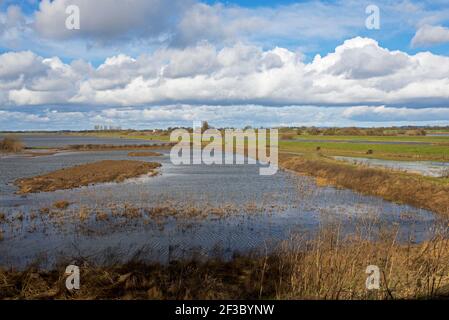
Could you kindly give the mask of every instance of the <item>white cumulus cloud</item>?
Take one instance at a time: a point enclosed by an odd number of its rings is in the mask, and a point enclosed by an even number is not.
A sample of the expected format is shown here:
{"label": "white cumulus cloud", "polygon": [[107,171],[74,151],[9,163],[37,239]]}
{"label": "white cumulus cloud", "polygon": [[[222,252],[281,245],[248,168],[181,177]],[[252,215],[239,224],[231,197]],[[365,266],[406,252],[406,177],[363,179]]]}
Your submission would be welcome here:
{"label": "white cumulus cloud", "polygon": [[346,41],[330,53],[322,57],[318,55],[309,63],[302,61],[300,54],[284,48],[265,50],[257,46],[240,43],[220,48],[206,42],[201,43],[193,47],[159,49],[152,53],[131,57],[123,54],[107,58],[102,65],[95,68],[85,61],[79,60],[66,64],[57,57],[43,58],[31,52],[11,52],[0,55],[0,95],[5,105],[76,104],[111,106],[134,106],[178,103],[201,104],[253,104],[276,105],[306,104],[321,105],[399,104],[410,103],[424,106],[428,103],[446,105],[449,98],[449,57],[436,55],[428,52],[412,55],[399,51],[391,51],[380,46],[375,40],[357,37]]}
{"label": "white cumulus cloud", "polygon": [[418,29],[412,40],[412,45],[416,47],[421,46],[426,46],[439,44],[449,42],[449,28],[444,27],[440,26],[434,26],[426,24]]}

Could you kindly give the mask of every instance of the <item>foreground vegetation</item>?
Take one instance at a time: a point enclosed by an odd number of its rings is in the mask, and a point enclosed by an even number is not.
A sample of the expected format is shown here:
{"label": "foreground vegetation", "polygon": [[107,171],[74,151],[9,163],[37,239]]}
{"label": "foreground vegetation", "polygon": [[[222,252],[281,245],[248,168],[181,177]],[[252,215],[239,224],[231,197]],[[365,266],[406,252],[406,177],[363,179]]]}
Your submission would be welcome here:
{"label": "foreground vegetation", "polygon": [[14,182],[19,188],[19,194],[23,194],[41,192],[49,192],[57,190],[70,189],[90,185],[95,183],[116,182],[121,182],[127,179],[147,174],[156,175],[155,169],[161,166],[159,163],[124,160],[106,160],[72,167],[59,170],[46,174],[34,177],[19,179]]}
{"label": "foreground vegetation", "polygon": [[[235,255],[229,262],[217,258],[171,261],[168,265],[145,263],[137,253],[134,259],[124,264],[112,264],[105,266],[97,266],[83,259],[67,261],[51,271],[40,270],[36,265],[24,271],[0,270],[0,299],[432,299],[449,297],[449,241],[443,232],[430,241],[415,245],[411,241],[400,244],[395,232],[378,235],[377,241],[367,241],[362,236],[342,237],[337,227],[322,230],[314,239],[294,238],[284,243],[272,254],[255,253],[246,255]],[[69,263],[80,266],[81,276],[80,290],[68,291],[65,287],[64,269]],[[380,273],[380,286],[378,290],[366,290],[366,270],[369,265],[378,266]]]}

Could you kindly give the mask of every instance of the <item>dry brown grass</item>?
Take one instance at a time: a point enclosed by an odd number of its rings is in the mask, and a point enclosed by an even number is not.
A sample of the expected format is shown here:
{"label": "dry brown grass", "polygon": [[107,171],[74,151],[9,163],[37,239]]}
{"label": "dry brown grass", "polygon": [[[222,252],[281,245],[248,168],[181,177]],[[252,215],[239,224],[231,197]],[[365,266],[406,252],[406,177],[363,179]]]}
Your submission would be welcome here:
{"label": "dry brown grass", "polygon": [[147,174],[156,175],[156,169],[162,166],[158,163],[138,161],[120,160],[107,160],[81,165],[59,170],[46,174],[34,177],[15,180],[15,184],[20,188],[18,193],[22,194],[40,192],[48,192],[58,190],[75,188],[96,183],[115,182],[122,182],[127,179]]}
{"label": "dry brown grass", "polygon": [[281,140],[291,140],[295,138],[296,136],[296,134],[294,133],[283,133],[285,134],[281,134]]}
{"label": "dry brown grass", "polygon": [[0,144],[0,151],[15,153],[23,151],[25,147],[23,143],[17,138],[13,136],[6,136]]}
{"label": "dry brown grass", "polygon": [[[449,286],[449,264],[446,260],[449,256],[449,241],[441,236],[432,241],[417,245],[399,245],[395,236],[388,236],[375,243],[367,241],[357,237],[341,242],[335,232],[321,235],[312,241],[308,242],[308,250],[304,253],[300,250],[285,251],[285,260],[289,261],[292,269],[289,273],[290,281],[285,289],[279,293],[278,298],[289,299],[301,298],[314,299],[402,299],[433,298],[447,295]],[[378,266],[380,270],[380,290],[367,291],[365,283],[367,276],[365,271],[368,265]]]}
{"label": "dry brown grass", "polygon": [[53,206],[54,208],[63,210],[66,209],[70,206],[70,203],[68,201],[62,200],[61,201],[57,201],[53,203]]}
{"label": "dry brown grass", "polygon": [[162,156],[162,154],[157,152],[131,152],[127,154],[129,155],[127,156],[132,157],[151,157]]}
{"label": "dry brown grass", "polygon": [[379,196],[387,200],[411,205],[417,207],[427,209],[445,216],[449,216],[449,185],[442,183],[438,183],[431,180],[425,179],[417,175],[407,174],[403,174],[389,170],[379,169],[340,163],[322,158],[312,159],[308,159],[301,157],[292,157],[281,160],[282,167],[295,172],[316,177],[320,185],[332,185],[350,189],[369,195]]}
{"label": "dry brown grass", "polygon": [[106,213],[102,211],[97,211],[96,214],[96,220],[99,221],[106,221],[108,220],[108,216],[107,213]]}
{"label": "dry brown grass", "polygon": [[[52,271],[43,271],[33,267],[21,272],[12,270],[0,270],[0,299],[7,299],[425,299],[446,298],[449,294],[449,240],[443,235],[436,236],[433,240],[416,245],[410,243],[399,244],[395,233],[389,233],[379,237],[376,242],[369,242],[358,236],[342,237],[337,228],[322,230],[314,239],[294,238],[285,242],[275,254],[252,254],[236,256],[229,261],[212,258],[205,260],[172,261],[167,265],[142,263],[137,257],[128,263],[102,267],[91,264],[84,260],[69,262],[81,267],[81,287],[79,291],[69,292],[64,287],[64,270],[69,261]],[[380,290],[367,290],[365,285],[367,277],[365,271],[368,265],[377,265],[380,271]]]}

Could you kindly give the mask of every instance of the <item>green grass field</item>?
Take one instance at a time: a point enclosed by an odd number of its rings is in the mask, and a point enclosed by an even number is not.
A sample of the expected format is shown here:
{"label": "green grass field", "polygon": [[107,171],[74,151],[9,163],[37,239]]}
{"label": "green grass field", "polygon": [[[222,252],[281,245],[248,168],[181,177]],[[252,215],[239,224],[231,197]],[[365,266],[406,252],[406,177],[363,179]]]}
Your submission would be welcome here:
{"label": "green grass field", "polygon": [[[381,159],[404,160],[424,160],[449,161],[449,146],[441,145],[394,144],[364,143],[336,142],[311,142],[289,141],[280,141],[280,150],[283,151],[303,153],[317,153],[317,147],[320,147],[319,152],[324,155],[365,157]],[[368,150],[372,150],[372,154],[368,154]]]}
{"label": "green grass field", "polygon": [[293,137],[293,139],[300,140],[319,140],[352,141],[363,141],[386,142],[412,142],[435,143],[449,143],[449,136],[341,136],[337,135],[333,136],[327,136],[303,135],[298,135]]}

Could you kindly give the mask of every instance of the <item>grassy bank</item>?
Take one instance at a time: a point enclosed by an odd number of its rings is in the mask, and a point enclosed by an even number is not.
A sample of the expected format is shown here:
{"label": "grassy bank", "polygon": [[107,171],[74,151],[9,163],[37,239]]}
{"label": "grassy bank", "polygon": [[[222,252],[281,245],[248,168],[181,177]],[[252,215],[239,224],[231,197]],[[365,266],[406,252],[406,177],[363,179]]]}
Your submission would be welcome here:
{"label": "grassy bank", "polygon": [[351,189],[364,194],[378,196],[390,201],[407,204],[417,207],[427,209],[445,216],[449,216],[449,188],[448,179],[444,179],[428,178],[413,174],[407,174],[384,169],[371,168],[362,166],[343,163],[331,160],[321,156],[307,157],[282,157],[280,163],[282,167],[300,174],[310,175],[316,178],[318,183],[324,185],[331,185]]}
{"label": "grassy bank", "polygon": [[49,192],[57,190],[70,189],[97,183],[114,182],[121,182],[127,179],[139,176],[145,174],[156,174],[155,169],[161,166],[159,163],[152,163],[139,161],[119,160],[106,160],[93,163],[85,164],[59,170],[46,174],[34,177],[19,179],[14,182],[19,188],[19,194],[42,192]]}
{"label": "grassy bank", "polygon": [[[432,240],[418,245],[410,243],[398,244],[394,232],[382,235],[377,242],[368,242],[357,236],[342,238],[337,228],[322,230],[314,239],[295,238],[282,244],[274,254],[260,254],[236,255],[230,262],[216,258],[173,261],[167,265],[145,263],[137,256],[127,263],[107,266],[97,266],[85,260],[67,261],[51,271],[45,271],[31,266],[26,271],[0,270],[0,299],[7,299],[420,299],[445,298],[449,296],[449,242],[443,235],[437,236]],[[69,264],[75,264],[81,268],[81,289],[70,292],[65,288],[64,269]],[[366,290],[366,268],[371,265],[378,266],[380,273],[380,288],[376,290]]]}

